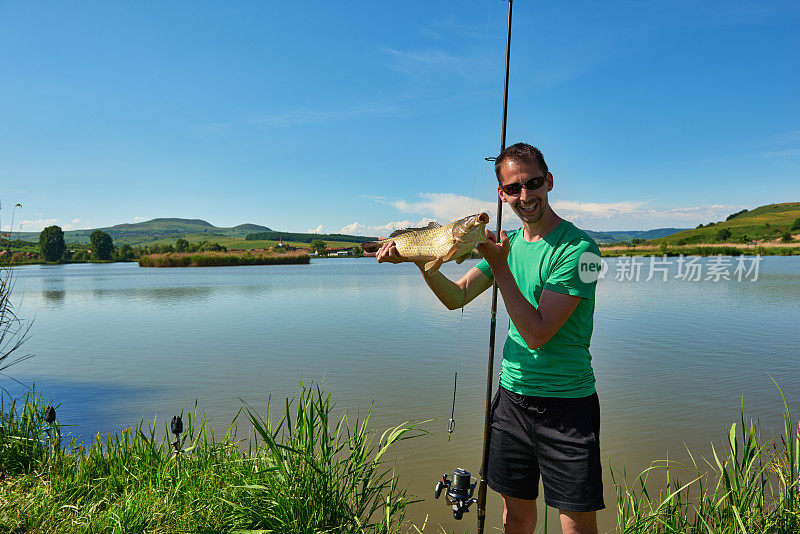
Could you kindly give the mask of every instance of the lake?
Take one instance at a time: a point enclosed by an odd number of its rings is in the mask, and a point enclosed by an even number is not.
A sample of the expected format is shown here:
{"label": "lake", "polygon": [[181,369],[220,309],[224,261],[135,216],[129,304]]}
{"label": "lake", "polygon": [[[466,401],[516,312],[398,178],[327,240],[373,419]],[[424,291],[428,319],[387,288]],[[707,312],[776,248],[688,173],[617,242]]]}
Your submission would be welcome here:
{"label": "lake", "polygon": [[[402,483],[426,501],[411,506],[410,518],[459,532],[475,527],[475,509],[457,523],[443,502],[433,500],[433,488],[441,473],[462,465],[477,474],[480,462],[491,293],[487,292],[461,311],[447,311],[431,294],[414,265],[379,265],[371,259],[320,259],[308,265],[165,269],[145,269],[129,263],[23,267],[15,269],[15,293],[21,316],[36,319],[24,351],[36,356],[5,371],[16,379],[31,382],[61,405],[58,419],[83,440],[158,417],[159,422],[197,403],[216,428],[225,429],[244,401],[263,412],[268,394],[279,401],[298,392],[301,383],[323,383],[341,409],[363,414],[371,407],[376,431],[410,420],[436,419],[424,426],[432,433],[399,444]],[[742,398],[747,416],[759,419],[765,431],[780,430],[783,405],[771,377],[779,383],[796,415],[800,412],[800,257],[768,257],[760,259],[702,258],[691,264],[670,257],[667,264],[652,264],[650,259],[611,258],[598,287],[592,352],[601,406],[606,509],[599,517],[603,530],[615,526],[614,495],[608,466],[637,473],[656,459],[683,457],[686,445],[697,455],[710,455],[710,442],[720,443],[739,416]],[[454,371],[458,371],[455,432],[448,444],[446,428],[451,409]],[[498,495],[490,492],[486,527],[499,527],[501,508]],[[500,303],[495,382],[508,318]],[[476,262],[448,263],[441,270],[453,279]],[[15,390],[14,381],[0,375],[0,386]]]}

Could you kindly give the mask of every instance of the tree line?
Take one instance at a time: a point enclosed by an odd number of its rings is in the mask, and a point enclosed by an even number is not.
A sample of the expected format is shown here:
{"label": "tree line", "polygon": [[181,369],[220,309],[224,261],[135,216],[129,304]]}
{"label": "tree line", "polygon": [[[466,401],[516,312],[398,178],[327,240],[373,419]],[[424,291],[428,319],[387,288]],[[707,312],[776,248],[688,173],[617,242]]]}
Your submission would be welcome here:
{"label": "tree line", "polygon": [[360,244],[369,241],[373,241],[377,239],[376,237],[358,236],[343,234],[322,234],[269,231],[270,232],[260,232],[247,234],[245,240],[251,241],[260,240],[281,241],[279,240],[307,243],[324,238],[330,241],[349,242]]}
{"label": "tree line", "polygon": [[[33,243],[18,240],[2,244],[7,248],[0,253],[8,258],[10,263],[36,263],[40,261],[55,263],[102,261],[134,261],[143,256],[154,254],[210,252],[227,252],[227,248],[219,243],[206,241],[190,242],[184,238],[179,238],[173,243],[160,243],[135,247],[128,244],[116,246],[110,234],[101,230],[95,230],[89,235],[89,244],[66,243],[63,230],[59,226],[53,225],[42,230],[39,235],[37,251],[32,251]],[[320,234],[306,234],[315,238],[308,241],[310,251],[324,257],[328,252],[327,243],[320,238]],[[335,238],[348,237],[354,245],[349,255],[357,257],[363,256],[363,251],[353,239],[359,239],[358,243],[363,243],[364,236],[345,236],[341,234],[329,234]],[[273,247],[276,252],[284,252],[295,249],[287,245]],[[280,234],[285,238],[299,234]]]}
{"label": "tree line", "polygon": [[39,236],[38,248],[41,258],[47,262],[70,262],[105,261],[132,261],[144,255],[163,253],[200,252],[224,252],[228,249],[218,243],[205,241],[192,243],[183,238],[178,238],[174,244],[156,244],[139,247],[133,247],[127,243],[118,247],[114,245],[113,239],[108,233],[101,230],[95,230],[90,235],[90,242],[87,249],[82,244],[75,251],[68,251],[63,230],[58,226],[53,225],[43,229]]}

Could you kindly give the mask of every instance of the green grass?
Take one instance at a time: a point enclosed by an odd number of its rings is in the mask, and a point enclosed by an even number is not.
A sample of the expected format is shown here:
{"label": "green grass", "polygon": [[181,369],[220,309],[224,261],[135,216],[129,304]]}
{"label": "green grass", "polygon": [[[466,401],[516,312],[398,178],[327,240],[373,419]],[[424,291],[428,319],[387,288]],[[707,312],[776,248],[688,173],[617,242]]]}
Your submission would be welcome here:
{"label": "green grass", "polygon": [[[669,460],[657,462],[636,477],[633,483],[628,483],[625,473],[611,472],[617,495],[618,532],[625,534],[670,534],[674,533],[715,534],[787,534],[800,532],[800,429],[792,419],[784,397],[784,432],[780,439],[771,442],[764,439],[758,427],[745,421],[743,405],[740,424],[731,425],[725,450],[719,451],[712,447],[713,460],[698,463],[690,453],[691,465],[681,465]],[[650,490],[654,484],[648,481],[658,471],[665,476],[657,495]],[[686,476],[683,482],[678,477],[682,472]]]}
{"label": "green grass", "polygon": [[[110,436],[104,444],[98,436],[88,444],[61,446],[61,426],[55,423],[53,444],[44,441],[43,399],[30,391],[22,406],[6,402],[0,415],[0,532],[97,532],[122,533],[225,532],[251,530],[280,533],[377,533],[406,531],[405,510],[412,501],[398,485],[393,463],[386,460],[391,446],[418,433],[417,425],[407,423],[391,428],[378,437],[370,429],[368,413],[363,420],[350,421],[346,413],[333,420],[331,397],[319,388],[302,388],[295,402],[287,400],[282,414],[273,419],[268,408],[264,416],[244,407],[223,436],[217,438],[197,412],[185,415],[186,427],[179,441],[182,451],[179,461],[163,433],[141,424]],[[255,431],[245,441],[237,437],[237,419],[243,413]]]}
{"label": "green grass", "polygon": [[140,267],[201,267],[224,266],[306,264],[310,262],[310,256],[306,253],[271,254],[267,253],[233,252],[202,252],[200,253],[182,253],[154,254],[140,257],[138,261]]}

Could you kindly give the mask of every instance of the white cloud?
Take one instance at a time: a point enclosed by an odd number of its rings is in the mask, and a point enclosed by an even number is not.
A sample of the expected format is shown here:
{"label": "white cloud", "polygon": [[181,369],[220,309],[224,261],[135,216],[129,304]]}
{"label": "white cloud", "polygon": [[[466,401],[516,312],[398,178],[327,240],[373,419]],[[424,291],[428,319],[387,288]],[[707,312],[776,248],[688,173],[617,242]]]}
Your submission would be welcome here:
{"label": "white cloud", "polygon": [[144,217],[137,216],[133,217],[134,222],[140,222],[147,221],[153,219],[150,217]]}
{"label": "white cloud", "polygon": [[323,227],[323,225],[319,224],[316,228],[307,230],[307,233],[313,233],[317,234],[322,233]]}
{"label": "white cloud", "polygon": [[359,235],[364,230],[365,226],[356,221],[350,224],[344,226],[340,229],[338,233],[352,235]]}
{"label": "white cloud", "polygon": [[[586,202],[570,200],[553,200],[551,204],[556,213],[582,228],[593,230],[641,230],[665,227],[693,227],[700,223],[724,220],[727,215],[743,208],[744,206],[718,204],[708,205],[672,207],[650,207],[652,201],[628,200],[611,203]],[[484,211],[494,218],[496,211],[496,201],[487,201],[451,193],[421,193],[416,201],[403,200],[389,201],[377,198],[373,200],[393,207],[402,213],[419,215],[424,218],[412,226],[424,226],[430,219],[444,224],[473,213]],[[354,228],[366,235],[374,235],[377,230],[392,230],[411,221],[397,221],[380,225],[367,225],[356,223]],[[519,228],[520,220],[506,205],[503,210],[503,226],[509,228]],[[494,228],[495,223],[491,222],[487,227]]]}
{"label": "white cloud", "polygon": [[355,235],[378,236],[385,237],[397,230],[412,227],[418,228],[426,226],[430,222],[435,220],[424,216],[423,218],[415,222],[410,220],[401,220],[388,222],[384,224],[374,225],[366,225],[356,222],[346,225],[339,230],[339,233],[351,235]]}
{"label": "white cloud", "polygon": [[476,81],[485,79],[486,71],[496,68],[496,64],[490,61],[488,57],[466,55],[462,56],[453,55],[439,49],[423,50],[401,50],[385,47],[384,52],[393,60],[387,65],[394,70],[405,75],[419,76],[434,73],[449,72],[470,80]]}
{"label": "white cloud", "polygon": [[31,220],[25,220],[21,221],[19,227],[22,231],[31,232],[40,231],[46,227],[54,225],[59,225],[59,220],[54,218],[43,219],[39,219]]}
{"label": "white cloud", "polygon": [[787,149],[774,151],[770,151],[762,153],[762,156],[768,158],[779,158],[800,157],[800,148],[795,148],[791,149]]}
{"label": "white cloud", "polygon": [[647,202],[630,202],[608,203],[586,203],[574,201],[552,201],[551,204],[553,208],[566,217],[573,216],[586,216],[600,218],[609,218],[633,213]]}
{"label": "white cloud", "polygon": [[420,193],[421,201],[411,202],[401,200],[390,202],[392,206],[404,213],[412,213],[424,215],[443,223],[458,219],[468,215],[484,211],[488,213],[493,213],[497,201],[485,201],[458,194],[448,193]]}
{"label": "white cloud", "polygon": [[62,230],[66,231],[70,230],[83,229],[87,227],[80,218],[75,218],[69,223],[62,225]]}
{"label": "white cloud", "polygon": [[553,205],[559,215],[573,222],[579,227],[591,230],[642,230],[666,227],[693,227],[700,223],[714,222],[724,220],[727,215],[743,208],[743,206],[729,205],[709,205],[666,208],[646,207],[647,202],[625,202],[617,204],[601,204],[573,202],[554,202]]}
{"label": "white cloud", "polygon": [[315,109],[301,108],[256,114],[242,119],[198,125],[194,129],[195,133],[199,135],[224,133],[234,129],[250,126],[258,126],[276,128],[282,128],[300,125],[326,123],[353,120],[354,119],[395,116],[401,114],[402,110],[395,105],[378,102],[361,102],[348,107],[344,107],[337,109]]}

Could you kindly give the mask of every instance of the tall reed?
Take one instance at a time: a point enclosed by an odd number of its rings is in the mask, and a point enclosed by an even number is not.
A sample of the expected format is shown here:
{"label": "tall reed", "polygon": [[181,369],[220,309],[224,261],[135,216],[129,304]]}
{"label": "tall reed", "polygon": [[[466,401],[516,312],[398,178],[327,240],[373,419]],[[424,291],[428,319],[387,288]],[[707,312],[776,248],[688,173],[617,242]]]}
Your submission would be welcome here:
{"label": "tall reed", "polygon": [[[629,485],[625,472],[611,473],[617,496],[618,532],[627,534],[642,533],[665,534],[669,533],[740,534],[766,533],[785,534],[800,532],[799,471],[800,428],[793,422],[785,398],[781,392],[785,407],[784,420],[784,432],[779,441],[765,442],[757,425],[745,421],[743,404],[740,424],[731,425],[724,454],[712,447],[713,461],[709,460],[701,467],[690,453],[691,465],[682,465],[668,459],[654,464],[638,475],[633,483]],[[648,480],[655,471],[663,471],[666,480],[658,494],[650,494]],[[689,481],[684,483],[675,478],[676,473],[689,473]]]}
{"label": "tall reed", "polygon": [[183,451],[178,473],[167,430],[158,433],[156,422],[146,427],[143,423],[111,435],[103,442],[98,435],[85,445],[73,441],[63,448],[58,442],[54,456],[43,440],[42,398],[29,394],[22,407],[15,403],[3,405],[0,434],[0,503],[0,532],[214,532],[256,528],[275,533],[332,532],[347,533],[400,532],[406,508],[413,501],[398,485],[393,463],[386,458],[392,444],[417,434],[417,425],[406,424],[391,428],[376,439],[369,425],[369,412],[362,421],[349,422],[346,413],[333,421],[333,404],[323,390],[303,387],[297,398],[296,413],[292,413],[294,402],[287,401],[276,423],[246,408],[245,413],[255,432],[245,440],[237,438],[239,413],[222,436],[217,437],[197,410],[183,415],[187,422],[179,443]]}
{"label": "tall reed", "polygon": [[204,253],[180,253],[154,254],[141,257],[138,261],[140,267],[205,267],[226,266],[261,265],[309,264],[310,256],[305,252],[283,254],[236,252],[206,252]]}

